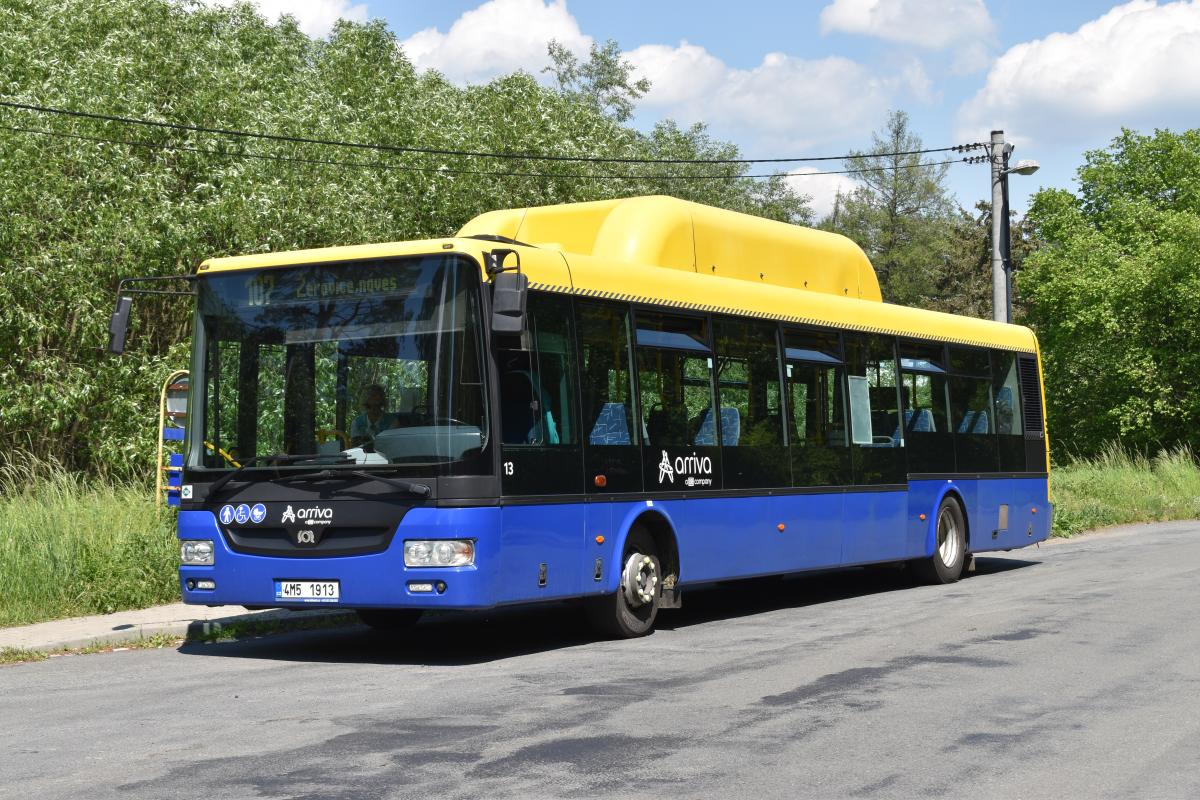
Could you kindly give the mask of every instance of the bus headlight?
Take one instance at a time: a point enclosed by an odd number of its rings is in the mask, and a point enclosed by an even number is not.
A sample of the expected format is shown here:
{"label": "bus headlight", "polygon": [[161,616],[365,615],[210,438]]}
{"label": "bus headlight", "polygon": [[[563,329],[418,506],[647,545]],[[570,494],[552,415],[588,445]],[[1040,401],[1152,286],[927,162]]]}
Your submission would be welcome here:
{"label": "bus headlight", "polygon": [[468,566],[474,563],[475,552],[474,543],[469,540],[410,540],[404,542],[404,559],[406,567],[449,567]]}
{"label": "bus headlight", "polygon": [[214,548],[212,540],[189,540],[181,543],[181,564],[186,565],[212,565],[214,561]]}

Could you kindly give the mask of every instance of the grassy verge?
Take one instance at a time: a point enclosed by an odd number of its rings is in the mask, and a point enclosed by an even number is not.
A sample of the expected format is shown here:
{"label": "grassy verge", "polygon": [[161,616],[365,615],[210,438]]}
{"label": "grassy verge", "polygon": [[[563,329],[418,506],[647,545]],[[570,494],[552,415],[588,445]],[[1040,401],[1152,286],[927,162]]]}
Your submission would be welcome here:
{"label": "grassy verge", "polygon": [[1079,460],[1052,471],[1051,490],[1055,504],[1054,535],[1064,537],[1096,528],[1126,523],[1200,518],[1200,468],[1193,453],[1185,448],[1164,452],[1152,458],[1130,454],[1113,446],[1096,458]]}
{"label": "grassy verge", "polygon": [[152,491],[140,486],[116,486],[74,475],[62,469],[41,467],[36,473],[11,467],[0,473],[0,587],[0,628],[53,619],[145,607],[178,600],[176,568],[178,557],[173,515],[154,506]]}

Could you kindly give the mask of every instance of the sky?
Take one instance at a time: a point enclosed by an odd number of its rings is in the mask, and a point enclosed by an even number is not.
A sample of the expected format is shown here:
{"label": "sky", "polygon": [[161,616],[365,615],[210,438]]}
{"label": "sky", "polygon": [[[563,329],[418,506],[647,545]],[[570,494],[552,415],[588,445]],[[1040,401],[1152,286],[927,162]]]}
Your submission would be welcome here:
{"label": "sky", "polygon": [[[255,0],[267,17],[290,12],[309,35],[324,36],[339,16],[358,21],[384,18],[417,68],[436,69],[456,84],[479,83],[520,68],[538,76],[547,62],[546,43],[553,38],[584,57],[591,44],[615,40],[640,77],[648,77],[653,87],[638,105],[633,125],[648,130],[659,119],[706,123],[713,136],[736,143],[745,157],[828,156],[866,149],[892,109],[904,110],[926,148],[984,141],[997,128],[1016,146],[1012,159],[1036,159],[1042,166],[1037,174],[1010,178],[1012,208],[1023,213],[1033,192],[1042,187],[1072,188],[1085,151],[1104,147],[1125,127],[1148,133],[1159,127],[1182,130],[1200,126],[1200,0],[1107,2],[1089,0],[531,0]],[[964,208],[991,196],[987,165],[954,164],[949,170],[947,186]],[[851,176],[796,175],[788,180],[813,199],[814,211],[827,214],[837,190],[853,187]],[[832,167],[788,167],[799,172]]]}

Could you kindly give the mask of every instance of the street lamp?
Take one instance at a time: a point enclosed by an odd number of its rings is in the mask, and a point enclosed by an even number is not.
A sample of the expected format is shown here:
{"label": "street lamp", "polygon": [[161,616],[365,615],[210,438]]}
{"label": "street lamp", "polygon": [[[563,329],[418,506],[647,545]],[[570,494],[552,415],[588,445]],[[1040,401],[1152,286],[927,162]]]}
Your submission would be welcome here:
{"label": "street lamp", "polygon": [[1009,156],[1015,147],[1005,142],[1003,130],[993,130],[991,135],[992,217],[992,267],[993,289],[993,320],[1000,322],[1011,322],[1011,291],[1008,180],[1008,174],[1030,175],[1037,171],[1040,165],[1035,160],[1019,160],[1011,168],[1007,166]]}

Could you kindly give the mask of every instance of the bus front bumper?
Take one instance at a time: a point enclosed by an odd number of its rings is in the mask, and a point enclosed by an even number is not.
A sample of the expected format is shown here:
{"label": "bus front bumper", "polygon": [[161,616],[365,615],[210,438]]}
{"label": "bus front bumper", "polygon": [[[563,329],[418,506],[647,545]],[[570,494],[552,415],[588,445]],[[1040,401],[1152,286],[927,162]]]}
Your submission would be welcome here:
{"label": "bus front bumper", "polygon": [[[211,511],[180,511],[177,536],[182,541],[210,540],[214,547],[212,565],[184,565],[179,567],[180,590],[185,604],[304,608],[362,608],[477,609],[495,606],[493,578],[499,553],[499,508],[437,509],[413,508],[403,519],[387,549],[376,554],[328,557],[285,557],[244,554],[231,549]],[[472,566],[440,568],[405,567],[403,555],[405,539],[471,539],[475,544],[475,562]],[[280,584],[295,581],[337,583],[337,597],[297,601],[280,597]]]}

